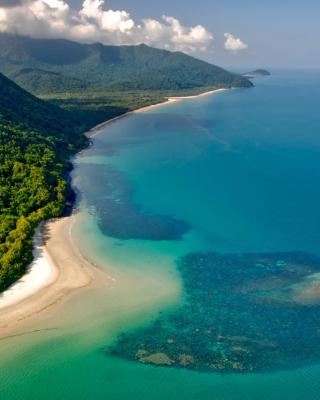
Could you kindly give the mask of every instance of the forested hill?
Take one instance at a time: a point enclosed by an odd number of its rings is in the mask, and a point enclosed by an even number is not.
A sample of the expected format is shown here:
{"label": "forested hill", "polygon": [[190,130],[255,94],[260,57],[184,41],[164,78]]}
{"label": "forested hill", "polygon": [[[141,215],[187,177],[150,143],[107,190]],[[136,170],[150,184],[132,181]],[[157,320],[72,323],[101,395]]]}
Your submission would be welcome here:
{"label": "forested hill", "polygon": [[49,103],[39,99],[23,89],[0,73],[0,114],[2,122],[6,121],[15,124],[22,124],[34,129],[41,131],[43,136],[54,135],[61,140],[64,144],[70,142],[70,145],[74,139],[74,131],[80,131],[84,129],[76,122],[78,121],[71,119],[69,113],[64,110]]}
{"label": "forested hill", "polygon": [[73,120],[67,112],[34,97],[0,74],[0,292],[23,274],[27,265],[32,260],[31,242],[34,229],[41,220],[60,215],[64,207],[68,188],[65,178],[67,162],[71,154],[84,145],[85,141],[84,137],[80,132],[82,128]]}
{"label": "forested hill", "polygon": [[248,87],[252,86],[251,82],[245,77],[231,73],[223,69],[179,52],[173,52],[152,48],[145,45],[133,46],[105,46],[101,44],[81,44],[66,40],[48,39],[37,39],[0,33],[0,71],[15,81],[30,92],[38,94],[45,94],[51,91],[55,92],[97,90],[105,89],[122,90],[177,90],[214,87]]}

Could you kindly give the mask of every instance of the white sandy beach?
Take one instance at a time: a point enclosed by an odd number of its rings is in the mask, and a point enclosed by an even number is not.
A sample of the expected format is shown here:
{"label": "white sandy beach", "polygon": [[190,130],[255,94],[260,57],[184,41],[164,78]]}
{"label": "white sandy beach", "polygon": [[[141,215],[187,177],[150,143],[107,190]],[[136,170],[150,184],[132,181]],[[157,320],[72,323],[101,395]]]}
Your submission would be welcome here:
{"label": "white sandy beach", "polygon": [[[21,328],[32,319],[43,317],[60,305],[72,294],[80,289],[107,286],[113,283],[111,278],[84,259],[71,239],[72,217],[66,217],[45,222],[35,236],[35,244],[34,253],[36,258],[30,266],[26,275],[18,282],[2,294],[0,301],[0,338],[4,337]],[[41,241],[45,237],[45,244]]]}
{"label": "white sandy beach", "polygon": [[34,260],[28,268],[24,276],[15,283],[8,289],[0,295],[0,311],[5,308],[18,303],[36,293],[43,288],[51,284],[57,278],[57,269],[45,248],[43,241],[43,222],[37,229],[33,241],[33,252]]}
{"label": "white sandy beach", "polygon": [[106,127],[115,122],[119,120],[127,117],[131,115],[140,113],[156,108],[160,107],[169,103],[173,103],[178,101],[194,99],[203,97],[225,91],[230,89],[225,89],[216,89],[204,92],[198,95],[194,95],[177,97],[169,97],[162,102],[143,107],[133,111],[130,111],[106,121],[94,127],[85,134],[89,137],[92,137],[99,133]]}

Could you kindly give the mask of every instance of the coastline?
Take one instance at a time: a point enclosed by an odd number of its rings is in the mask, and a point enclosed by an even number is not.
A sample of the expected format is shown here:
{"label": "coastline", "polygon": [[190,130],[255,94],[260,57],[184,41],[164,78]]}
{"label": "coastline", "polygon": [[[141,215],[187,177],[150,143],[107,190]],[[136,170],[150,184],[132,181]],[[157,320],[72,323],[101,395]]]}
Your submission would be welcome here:
{"label": "coastline", "polygon": [[[30,264],[25,275],[0,295],[0,338],[6,336],[9,332],[22,326],[25,322],[48,314],[48,309],[52,310],[53,306],[60,304],[76,291],[82,289],[101,286],[108,286],[115,281],[98,269],[81,255],[79,250],[72,241],[71,232],[74,216],[74,215],[44,222],[37,228],[33,242],[34,261]],[[131,115],[144,112],[166,104],[184,100],[199,98],[224,91],[229,89],[215,89],[197,95],[167,98],[164,102],[154,104],[126,113],[97,125],[85,134],[90,138],[101,132],[104,128],[121,119]]]}
{"label": "coastline", "polygon": [[[37,232],[35,236],[36,244],[34,254],[38,256],[30,266],[40,265],[40,268],[47,263],[50,267],[40,280],[38,275],[27,274],[10,288],[2,294],[2,300],[0,297],[0,338],[4,338],[15,330],[21,328],[28,322],[48,315],[48,311],[54,309],[68,299],[70,295],[81,289],[88,289],[100,286],[109,286],[113,280],[86,260],[74,244],[71,237],[71,232],[74,216],[47,221]],[[40,272],[38,267],[36,273]]]}
{"label": "coastline", "polygon": [[209,90],[198,95],[182,96],[169,97],[163,101],[158,103],[153,104],[131,111],[130,111],[108,120],[97,125],[84,134],[89,138],[93,137],[102,131],[106,127],[122,119],[132,115],[142,113],[168,104],[169,103],[173,103],[184,100],[196,99],[228,90],[231,90],[223,87],[219,89]]}
{"label": "coastline", "polygon": [[42,221],[36,230],[33,239],[33,262],[28,266],[25,274],[20,279],[10,286],[7,290],[0,294],[0,314],[2,310],[20,302],[29,297],[34,293],[43,288],[53,283],[57,277],[58,272],[56,267],[46,249],[44,245],[44,224]]}

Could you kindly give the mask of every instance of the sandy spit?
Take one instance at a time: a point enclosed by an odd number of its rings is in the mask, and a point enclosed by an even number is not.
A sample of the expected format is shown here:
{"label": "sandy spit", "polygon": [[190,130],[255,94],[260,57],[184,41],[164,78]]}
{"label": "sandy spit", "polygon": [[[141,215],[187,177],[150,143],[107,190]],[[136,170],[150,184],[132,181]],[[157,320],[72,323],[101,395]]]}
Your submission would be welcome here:
{"label": "sandy spit", "polygon": [[84,259],[72,241],[71,232],[74,216],[47,221],[38,228],[34,240],[34,252],[35,258],[28,270],[27,274],[1,295],[0,300],[0,338],[6,336],[13,331],[29,324],[31,319],[35,320],[48,315],[49,312],[53,311],[71,295],[81,289],[108,286],[113,282],[111,278]]}

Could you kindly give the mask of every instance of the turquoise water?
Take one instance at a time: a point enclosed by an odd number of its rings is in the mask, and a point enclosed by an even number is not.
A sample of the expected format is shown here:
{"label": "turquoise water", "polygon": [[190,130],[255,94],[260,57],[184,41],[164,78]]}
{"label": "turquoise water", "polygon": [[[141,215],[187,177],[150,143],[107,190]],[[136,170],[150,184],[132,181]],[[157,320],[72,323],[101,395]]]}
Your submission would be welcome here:
{"label": "turquoise water", "polygon": [[0,342],[1,393],[5,399],[57,398],[72,399],[215,399],[219,400],[254,399],[319,399],[320,367],[316,365],[294,370],[280,370],[274,373],[225,375],[193,372],[181,369],[159,368],[108,357],[105,350],[121,331],[133,330],[157,315],[159,311],[174,308],[180,304],[184,294],[182,282],[176,268],[176,261],[192,251],[249,252],[305,251],[319,255],[320,195],[320,122],[318,107],[320,100],[320,72],[275,72],[270,78],[258,80],[254,89],[228,91],[215,95],[170,104],[122,119],[94,137],[92,146],[77,157],[74,181],[80,193],[80,208],[73,234],[82,252],[116,280],[110,288],[83,293],[70,300],[63,311],[40,324],[39,328],[55,328]]}

